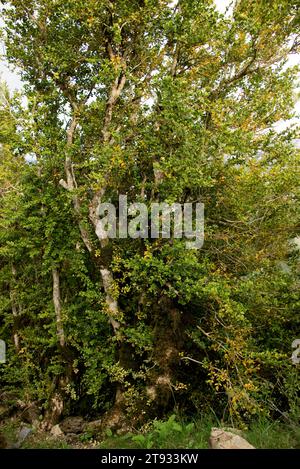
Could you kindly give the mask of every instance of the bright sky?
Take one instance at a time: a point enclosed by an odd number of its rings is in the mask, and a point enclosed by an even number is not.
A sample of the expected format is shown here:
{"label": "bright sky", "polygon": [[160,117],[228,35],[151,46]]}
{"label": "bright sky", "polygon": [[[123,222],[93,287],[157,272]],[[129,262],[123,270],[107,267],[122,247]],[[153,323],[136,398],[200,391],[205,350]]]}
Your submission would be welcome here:
{"label": "bright sky", "polygon": [[[1,41],[0,46],[0,79],[5,80],[12,91],[15,90],[19,90],[22,88],[22,84],[20,78],[16,72],[11,71],[8,67],[7,62],[4,60],[3,55],[5,54],[5,50],[4,45]],[[4,26],[3,25],[3,22],[1,16],[0,17],[0,27]],[[0,10],[0,16],[1,14],[1,8]]]}
{"label": "bright sky", "polygon": [[221,13],[224,13],[227,7],[231,2],[231,0],[215,0],[215,3],[218,9]]}

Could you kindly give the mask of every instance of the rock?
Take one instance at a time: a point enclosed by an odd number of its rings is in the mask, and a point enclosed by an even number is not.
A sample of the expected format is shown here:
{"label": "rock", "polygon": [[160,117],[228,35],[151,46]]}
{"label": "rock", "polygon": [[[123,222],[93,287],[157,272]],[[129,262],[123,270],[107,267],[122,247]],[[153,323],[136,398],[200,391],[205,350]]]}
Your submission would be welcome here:
{"label": "rock", "polygon": [[28,427],[22,427],[20,431],[19,432],[17,442],[11,447],[16,448],[20,448],[23,443],[28,436],[32,433],[32,429]]}
{"label": "rock", "polygon": [[0,433],[0,449],[4,449],[7,448],[8,445],[6,439],[2,433]]}
{"label": "rock", "polygon": [[67,443],[71,445],[73,445],[77,443],[78,443],[79,439],[79,435],[74,433],[68,433],[65,437]]}
{"label": "rock", "polygon": [[82,432],[84,429],[84,419],[81,417],[68,417],[61,422],[60,425],[61,430],[66,434],[69,433],[77,434]]}
{"label": "rock", "polygon": [[238,435],[242,437],[243,435],[243,434],[242,430],[232,427],[223,427],[222,429],[227,432],[230,432],[234,434]]}
{"label": "rock", "polygon": [[93,435],[96,435],[101,432],[101,428],[102,422],[101,420],[96,420],[94,421],[86,422],[84,426],[84,431]]}
{"label": "rock", "polygon": [[41,413],[39,407],[34,403],[25,408],[23,411],[21,415],[21,419],[25,422],[31,424],[35,424],[35,425],[39,423],[40,415]]}
{"label": "rock", "polygon": [[50,434],[55,437],[58,437],[64,434],[59,425],[58,424],[54,426],[53,426],[50,431]]}
{"label": "rock", "polygon": [[209,440],[209,445],[211,449],[255,449],[251,444],[239,435],[225,430],[221,428],[212,428],[211,433]]}

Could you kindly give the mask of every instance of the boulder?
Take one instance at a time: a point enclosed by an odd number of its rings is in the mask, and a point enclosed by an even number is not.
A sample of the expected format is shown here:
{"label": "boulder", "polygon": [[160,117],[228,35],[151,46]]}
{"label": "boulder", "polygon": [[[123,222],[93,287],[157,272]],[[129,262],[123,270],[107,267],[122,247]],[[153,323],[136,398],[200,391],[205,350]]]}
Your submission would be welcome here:
{"label": "boulder", "polygon": [[209,440],[209,445],[211,449],[255,449],[250,443],[239,435],[225,430],[221,428],[212,428]]}
{"label": "boulder", "polygon": [[66,443],[72,446],[77,445],[80,440],[79,438],[80,438],[79,434],[71,433],[67,433],[69,434],[65,435],[65,439]]}
{"label": "boulder", "polygon": [[239,429],[232,427],[224,427],[221,429],[227,432],[230,432],[234,434],[238,435],[242,437],[243,435],[243,431]]}
{"label": "boulder", "polygon": [[102,421],[100,420],[93,420],[95,421],[86,422],[84,426],[84,431],[93,435],[93,436],[96,435],[101,432],[102,425]]}
{"label": "boulder", "polygon": [[50,431],[50,434],[55,437],[58,437],[64,434],[59,425],[58,424],[54,426],[53,426]]}
{"label": "boulder", "polygon": [[84,429],[84,420],[82,417],[78,417],[74,416],[75,417],[69,417],[60,422],[60,429],[66,434],[70,433],[75,434],[82,433]]}
{"label": "boulder", "polygon": [[23,443],[28,437],[32,432],[32,429],[28,427],[25,426],[21,428],[18,434],[17,441],[12,447],[17,449],[21,447]]}

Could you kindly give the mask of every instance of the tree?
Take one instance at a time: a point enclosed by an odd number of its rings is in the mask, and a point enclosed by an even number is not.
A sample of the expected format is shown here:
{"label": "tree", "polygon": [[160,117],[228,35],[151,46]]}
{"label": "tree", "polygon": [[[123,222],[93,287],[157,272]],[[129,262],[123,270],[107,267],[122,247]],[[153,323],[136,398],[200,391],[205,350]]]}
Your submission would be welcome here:
{"label": "tree", "polygon": [[[112,422],[116,427],[125,425],[129,414],[134,422],[166,411],[176,403],[187,407],[187,399],[200,392],[201,400],[209,385],[222,396],[221,407],[229,409],[231,413],[256,412],[265,389],[259,369],[261,362],[267,367],[266,350],[277,349],[273,338],[263,346],[258,330],[272,313],[274,332],[279,329],[284,336],[283,355],[289,348],[289,337],[284,330],[287,323],[294,323],[293,312],[297,308],[293,267],[286,275],[277,267],[280,261],[292,263],[289,240],[295,236],[299,225],[299,212],[297,208],[299,153],[294,144],[296,128],[277,134],[272,127],[278,120],[291,118],[293,111],[296,70],[284,68],[289,55],[299,50],[297,5],[295,1],[237,1],[231,19],[218,14],[212,1],[184,0],[171,4],[167,1],[80,1],[12,0],[4,3],[7,58],[21,69],[28,101],[27,119],[23,127],[24,153],[34,155],[36,163],[30,166],[31,199],[40,215],[44,209],[43,238],[35,227],[38,240],[36,255],[42,255],[53,280],[57,330],[60,345],[69,343],[73,334],[83,332],[73,323],[69,332],[63,324],[58,284],[62,281],[68,284],[72,269],[60,271],[69,256],[77,267],[83,261],[88,281],[101,283],[99,314],[108,318],[110,326],[97,331],[100,341],[108,345],[108,358],[96,363],[114,385],[115,401],[103,422]],[[103,239],[104,222],[97,216],[101,202],[117,203],[119,194],[126,194],[131,201],[180,203],[198,201],[205,202],[206,236],[204,248],[198,251],[186,251],[184,240]],[[69,298],[68,307],[84,313],[83,305]],[[78,346],[71,367],[88,345]],[[66,390],[71,383],[63,380],[60,387]],[[287,289],[288,300],[279,296]],[[75,275],[82,279],[83,272],[77,271]]]}

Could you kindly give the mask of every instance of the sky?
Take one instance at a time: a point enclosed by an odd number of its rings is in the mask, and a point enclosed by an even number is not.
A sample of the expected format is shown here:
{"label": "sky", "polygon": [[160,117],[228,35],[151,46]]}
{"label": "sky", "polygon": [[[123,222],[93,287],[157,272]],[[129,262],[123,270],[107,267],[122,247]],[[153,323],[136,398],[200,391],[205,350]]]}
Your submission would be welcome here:
{"label": "sky", "polygon": [[[0,79],[7,81],[8,86],[11,91],[17,91],[22,89],[22,82],[18,73],[10,68],[5,60],[2,56],[5,55],[5,51],[4,44],[0,42]],[[232,2],[232,0],[215,0],[215,3],[218,9],[221,13],[225,13],[226,9]],[[294,54],[290,56],[288,66],[296,65],[300,65],[300,54]],[[300,100],[298,100],[295,106],[296,112],[299,116],[292,121],[296,122],[300,122]],[[280,130],[287,126],[286,122],[282,121],[275,126]],[[0,16],[0,28],[3,23]],[[230,15],[230,9],[229,12]]]}
{"label": "sky", "polygon": [[225,13],[225,11],[227,7],[231,2],[231,0],[215,0],[215,3],[218,9],[221,13]]}

